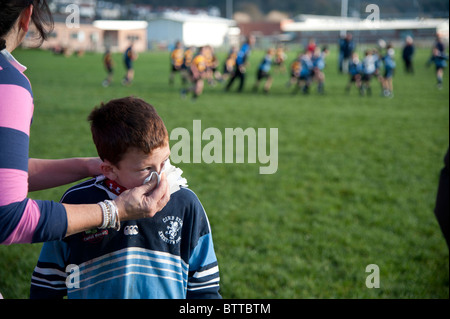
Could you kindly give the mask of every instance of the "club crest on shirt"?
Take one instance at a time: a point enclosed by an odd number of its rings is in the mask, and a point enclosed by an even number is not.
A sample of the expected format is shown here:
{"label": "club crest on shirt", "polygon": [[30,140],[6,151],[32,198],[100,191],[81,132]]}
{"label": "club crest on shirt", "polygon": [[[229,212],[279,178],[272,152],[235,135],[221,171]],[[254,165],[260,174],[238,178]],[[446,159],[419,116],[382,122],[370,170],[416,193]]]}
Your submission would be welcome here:
{"label": "club crest on shirt", "polygon": [[161,239],[166,243],[171,245],[178,244],[181,240],[181,230],[183,225],[183,221],[178,217],[172,216],[168,216],[163,218],[163,222],[165,227],[164,230],[160,230],[158,233]]}

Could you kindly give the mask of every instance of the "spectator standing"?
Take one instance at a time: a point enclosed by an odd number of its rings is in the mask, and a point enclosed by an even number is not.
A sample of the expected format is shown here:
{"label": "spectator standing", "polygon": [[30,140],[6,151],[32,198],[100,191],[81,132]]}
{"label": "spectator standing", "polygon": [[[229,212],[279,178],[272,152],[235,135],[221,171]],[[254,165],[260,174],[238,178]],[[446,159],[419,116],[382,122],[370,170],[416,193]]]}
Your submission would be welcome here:
{"label": "spectator standing", "polygon": [[413,39],[411,36],[407,36],[405,40],[405,45],[403,49],[402,56],[404,62],[405,68],[405,72],[407,73],[414,74],[413,62],[413,58],[415,51],[414,42],[413,44]]}

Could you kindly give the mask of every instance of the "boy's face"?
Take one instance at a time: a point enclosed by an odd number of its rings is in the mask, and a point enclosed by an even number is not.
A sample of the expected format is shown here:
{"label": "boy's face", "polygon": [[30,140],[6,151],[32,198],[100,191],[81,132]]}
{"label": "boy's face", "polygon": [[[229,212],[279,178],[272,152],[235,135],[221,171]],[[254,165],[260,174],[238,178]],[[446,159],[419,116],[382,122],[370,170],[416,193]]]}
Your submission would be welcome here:
{"label": "boy's face", "polygon": [[152,171],[161,172],[164,163],[170,156],[170,149],[167,142],[164,146],[154,149],[150,154],[146,154],[140,150],[131,147],[124,155],[122,159],[117,166],[112,164],[106,160],[102,166],[103,172],[106,177],[116,182],[120,185],[128,189],[143,185],[145,179],[150,175]]}

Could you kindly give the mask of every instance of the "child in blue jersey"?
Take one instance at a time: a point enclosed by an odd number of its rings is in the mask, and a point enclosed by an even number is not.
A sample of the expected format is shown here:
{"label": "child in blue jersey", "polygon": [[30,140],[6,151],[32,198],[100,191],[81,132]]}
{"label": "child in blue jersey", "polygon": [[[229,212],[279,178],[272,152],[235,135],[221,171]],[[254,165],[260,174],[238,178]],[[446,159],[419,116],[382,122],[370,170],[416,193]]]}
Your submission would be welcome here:
{"label": "child in blue jersey", "polygon": [[298,81],[298,87],[301,88],[302,92],[305,94],[309,94],[309,89],[311,82],[311,81],[313,74],[314,66],[312,60],[312,51],[308,50],[300,57],[301,68]]}
{"label": "child in blue jersey", "polygon": [[93,138],[100,157],[103,161],[102,168],[103,175],[70,188],[61,199],[62,203],[93,203],[113,199],[121,193],[146,182],[149,176],[157,176],[164,172],[171,187],[171,197],[169,203],[152,218],[122,222],[119,229],[96,229],[44,244],[36,267],[32,276],[30,298],[63,298],[66,294],[69,299],[102,298],[118,299],[127,298],[176,298],[219,298],[219,270],[207,216],[197,196],[185,186],[186,181],[181,176],[182,171],[172,166],[169,161],[170,151],[167,131],[163,122],[153,107],[140,99],[129,97],[110,101],[93,110],[89,117]]}
{"label": "child in blue jersey", "polygon": [[432,55],[427,63],[427,67],[428,66],[432,63],[434,63],[436,69],[436,73],[437,85],[438,89],[442,89],[443,79],[444,70],[447,66],[447,60],[449,59],[447,55],[437,47],[435,47],[432,52]]}
{"label": "child in blue jersey", "polygon": [[318,47],[316,47],[312,58],[313,70],[312,74],[313,73],[312,77],[314,82],[315,80],[318,84],[318,90],[319,94],[324,94],[325,79],[325,75],[324,71],[325,67],[326,64],[325,59],[328,53],[328,49],[329,48],[325,47],[322,49]]}
{"label": "child in blue jersey", "polygon": [[346,87],[346,92],[349,93],[352,85],[355,85],[357,89],[361,92],[362,79],[362,75],[363,67],[358,54],[357,52],[354,52],[348,66],[348,70],[350,77],[349,81]]}
{"label": "child in blue jersey", "polygon": [[386,97],[393,97],[393,78],[396,66],[395,57],[394,58],[395,52],[395,51],[391,46],[387,51],[386,55],[382,58],[384,65],[385,70],[384,75],[382,80],[383,88],[383,95]]}
{"label": "child in blue jersey", "polygon": [[253,90],[255,92],[257,92],[261,80],[265,79],[264,89],[264,93],[268,93],[271,87],[273,79],[270,73],[273,57],[275,53],[275,49],[269,49],[260,64],[257,73],[257,79],[254,85]]}

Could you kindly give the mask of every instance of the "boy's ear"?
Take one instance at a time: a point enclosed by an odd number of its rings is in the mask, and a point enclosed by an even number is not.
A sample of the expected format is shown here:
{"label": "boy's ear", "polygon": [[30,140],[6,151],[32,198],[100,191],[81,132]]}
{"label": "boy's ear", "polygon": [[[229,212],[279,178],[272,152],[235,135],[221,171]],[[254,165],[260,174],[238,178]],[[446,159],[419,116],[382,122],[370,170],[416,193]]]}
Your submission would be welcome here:
{"label": "boy's ear", "polygon": [[109,179],[114,181],[117,179],[117,175],[115,172],[115,166],[107,160],[104,160],[101,165],[101,170],[103,175],[107,177]]}

